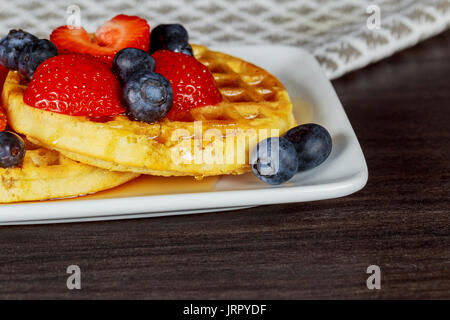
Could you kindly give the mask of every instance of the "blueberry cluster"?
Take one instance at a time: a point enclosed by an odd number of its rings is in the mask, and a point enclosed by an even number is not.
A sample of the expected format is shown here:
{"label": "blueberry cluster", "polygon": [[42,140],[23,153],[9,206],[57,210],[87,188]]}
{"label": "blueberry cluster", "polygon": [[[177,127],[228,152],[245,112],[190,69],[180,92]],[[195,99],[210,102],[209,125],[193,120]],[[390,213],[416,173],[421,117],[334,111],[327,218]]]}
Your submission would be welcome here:
{"label": "blueberry cluster", "polygon": [[168,79],[159,74],[154,72],[155,62],[151,54],[159,50],[168,50],[182,53],[193,56],[192,48],[188,42],[188,34],[185,28],[179,24],[164,24],[158,26],[152,30],[150,37],[150,52],[134,48],[126,48],[119,51],[115,56],[113,62],[112,69],[117,78],[123,83],[123,101],[127,108],[129,117],[135,120],[151,123],[159,120],[165,117],[172,107],[173,101],[173,93],[171,85]]}
{"label": "blueberry cluster", "polygon": [[39,39],[35,36],[22,30],[16,30],[12,29],[5,37],[0,40],[0,64],[9,69],[14,70],[18,70],[25,79],[30,80],[33,76],[35,71],[40,64],[50,57],[56,56],[58,52],[54,44],[45,39]]}
{"label": "blueberry cluster", "polygon": [[252,152],[251,157],[251,165],[253,173],[260,179],[265,182],[272,185],[278,185],[291,179],[297,172],[301,172],[315,168],[325,161],[331,153],[332,145],[332,140],[330,135],[325,128],[317,124],[310,123],[294,127],[287,132],[281,137],[272,137],[264,140],[259,143]]}
{"label": "blueberry cluster", "polygon": [[[29,81],[33,77],[34,73],[40,64],[49,58],[58,55],[57,49],[49,40],[39,39],[35,36],[22,30],[13,30],[0,40],[0,65],[12,70],[18,70],[23,77]],[[0,168],[7,168],[21,165],[23,161],[26,151],[25,144],[21,137],[13,132],[4,131],[0,133]]]}
{"label": "blueberry cluster", "polygon": [[155,62],[151,55],[147,52],[136,48],[126,48],[119,51],[114,57],[112,69],[117,78],[123,83],[123,101],[126,106],[129,117],[135,120],[151,123],[159,120],[166,116],[172,106],[173,100],[173,94],[170,82],[163,76],[154,72]]}

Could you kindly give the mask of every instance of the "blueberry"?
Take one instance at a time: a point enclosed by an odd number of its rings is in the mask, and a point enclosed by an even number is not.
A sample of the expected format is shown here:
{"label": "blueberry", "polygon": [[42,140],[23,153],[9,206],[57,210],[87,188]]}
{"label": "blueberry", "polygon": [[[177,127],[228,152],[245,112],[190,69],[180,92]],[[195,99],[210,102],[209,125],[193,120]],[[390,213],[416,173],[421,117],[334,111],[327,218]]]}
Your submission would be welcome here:
{"label": "blueberry", "polygon": [[178,24],[161,24],[152,30],[150,37],[150,53],[153,53],[159,50],[169,50],[184,53],[192,56],[192,49],[188,42],[189,38],[188,32],[186,30],[182,25]]}
{"label": "blueberry", "polygon": [[187,42],[180,40],[175,40],[168,42],[165,48],[167,50],[168,50],[181,53],[188,55],[193,56],[193,51],[191,45]]}
{"label": "blueberry", "polygon": [[33,76],[35,71],[40,64],[49,58],[56,56],[58,53],[56,46],[50,41],[45,39],[41,39],[27,44],[23,49],[19,56],[18,63],[18,69],[21,74],[25,79],[30,80]]}
{"label": "blueberry", "polygon": [[177,39],[187,41],[189,40],[189,36],[187,30],[180,24],[160,24],[152,30],[150,37],[150,47],[153,40],[153,45],[157,44],[156,43],[170,39]]}
{"label": "blueberry", "polygon": [[151,72],[155,69],[155,62],[151,55],[147,52],[136,48],[126,48],[119,51],[115,56],[113,61],[112,70],[116,76],[121,82],[125,83],[129,79],[132,74],[142,70],[147,70]]}
{"label": "blueberry", "polygon": [[286,139],[282,137],[272,137],[259,142],[257,146],[253,149],[250,157],[251,161],[251,167],[253,172],[258,178],[267,183],[273,185],[278,185],[291,179],[297,171],[298,163],[296,151],[294,145]]}
{"label": "blueberry", "polygon": [[33,35],[22,30],[16,30],[12,29],[5,37],[0,40],[0,64],[9,69],[18,70],[18,62],[19,56],[26,45],[30,43],[34,42],[39,39]]}
{"label": "blueberry", "polygon": [[170,83],[166,78],[159,74],[145,70],[132,75],[124,87],[124,100],[128,110],[128,114],[132,119],[151,123],[160,120],[166,116],[173,104],[173,91]]}
{"label": "blueberry", "polygon": [[0,167],[7,168],[21,165],[23,161],[25,154],[25,144],[21,137],[16,134],[8,131],[0,132]]}
{"label": "blueberry", "polygon": [[291,128],[284,136],[285,138],[292,142],[296,149],[297,153],[299,168],[298,166],[298,171],[305,171],[316,167],[323,163],[331,153],[332,145],[332,140],[330,135],[325,128],[317,124],[310,123]]}

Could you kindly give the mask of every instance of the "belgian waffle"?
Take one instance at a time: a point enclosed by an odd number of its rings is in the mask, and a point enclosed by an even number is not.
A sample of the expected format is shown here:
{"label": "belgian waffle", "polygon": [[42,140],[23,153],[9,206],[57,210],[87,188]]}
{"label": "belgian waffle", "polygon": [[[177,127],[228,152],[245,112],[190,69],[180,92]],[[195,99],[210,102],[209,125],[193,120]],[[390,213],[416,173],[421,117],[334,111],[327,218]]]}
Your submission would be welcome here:
{"label": "belgian waffle", "polygon": [[130,173],[114,172],[97,168],[74,161],[62,155],[58,152],[42,148],[26,141],[26,154],[23,163],[20,167],[6,168],[0,168],[0,203],[52,199],[78,196],[111,188],[126,182],[138,176],[138,174]]}
{"label": "belgian waffle", "polygon": [[[205,47],[193,45],[195,57],[210,69],[223,96],[223,101],[217,105],[192,109],[190,113],[191,121],[184,122],[164,120],[151,124],[129,120],[126,116],[118,116],[110,121],[103,123],[94,122],[84,117],[77,117],[40,110],[26,105],[23,101],[23,88],[20,77],[16,72],[10,72],[6,80],[2,96],[3,103],[7,109],[9,123],[16,131],[25,135],[33,142],[50,149],[55,150],[72,159],[105,169],[165,176],[193,176],[200,177],[225,174],[241,174],[250,170],[248,162],[248,149],[265,137],[281,134],[296,125],[292,112],[292,105],[286,90],[278,79],[263,69],[241,59],[219,52],[212,51]],[[212,164],[197,154],[216,154]],[[236,155],[232,161],[226,161],[229,157],[230,151]],[[248,135],[257,132],[256,139],[249,139]],[[201,129],[196,131],[197,121],[201,121]],[[210,139],[205,139],[204,134],[213,133]],[[244,147],[239,149],[239,141],[243,141]],[[259,134],[262,129],[269,132]],[[200,134],[204,139],[196,140]],[[222,157],[217,157],[217,153],[222,153]]]}

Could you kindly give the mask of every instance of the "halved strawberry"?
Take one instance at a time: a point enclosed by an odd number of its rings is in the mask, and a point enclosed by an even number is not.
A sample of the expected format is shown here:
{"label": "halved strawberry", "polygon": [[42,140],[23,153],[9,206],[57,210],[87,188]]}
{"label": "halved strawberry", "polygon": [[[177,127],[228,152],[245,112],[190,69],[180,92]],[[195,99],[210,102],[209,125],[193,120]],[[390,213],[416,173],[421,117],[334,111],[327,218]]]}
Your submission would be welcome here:
{"label": "halved strawberry", "polygon": [[169,80],[172,86],[173,92],[173,105],[167,116],[168,120],[179,121],[190,121],[189,113],[190,109],[210,105],[215,105],[222,101],[222,96],[216,84],[213,76],[207,67],[198,61],[194,57],[184,54],[165,50],[161,50],[156,52],[152,55],[156,63],[155,72],[161,74]]}
{"label": "halved strawberry", "polygon": [[106,22],[96,31],[95,35],[91,35],[83,28],[77,28],[70,26],[61,26],[54,30],[50,36],[50,40],[55,44],[60,54],[69,53],[85,53],[94,56],[111,65],[115,54],[122,49],[130,47],[137,48],[148,51],[149,45],[149,34],[150,28],[147,21],[136,16],[130,16],[121,14]]}
{"label": "halved strawberry", "polygon": [[24,93],[24,102],[31,106],[41,109],[58,113],[77,116],[101,117],[117,115],[126,112],[120,101],[120,84],[108,66],[98,59],[86,54],[67,54],[53,57],[48,59],[38,67],[32,79]]}

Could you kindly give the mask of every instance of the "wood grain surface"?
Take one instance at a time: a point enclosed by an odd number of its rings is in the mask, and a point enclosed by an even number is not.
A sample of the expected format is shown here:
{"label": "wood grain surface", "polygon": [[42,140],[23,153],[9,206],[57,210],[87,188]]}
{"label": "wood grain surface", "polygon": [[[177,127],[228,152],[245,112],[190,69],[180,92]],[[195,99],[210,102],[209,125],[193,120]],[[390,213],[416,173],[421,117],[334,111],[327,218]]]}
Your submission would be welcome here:
{"label": "wood grain surface", "polygon": [[[33,226],[0,227],[0,298],[74,298],[241,299],[276,299],[355,298],[359,299],[396,298],[450,298],[450,224],[449,220],[450,160],[450,31],[412,48],[333,82],[362,146],[369,166],[369,182],[362,191],[344,198],[325,201],[259,207],[240,211],[137,220]],[[66,289],[66,267],[73,264],[79,265],[82,273],[82,290]],[[368,290],[366,286],[366,268],[373,264],[379,265],[382,273],[381,290]]]}

